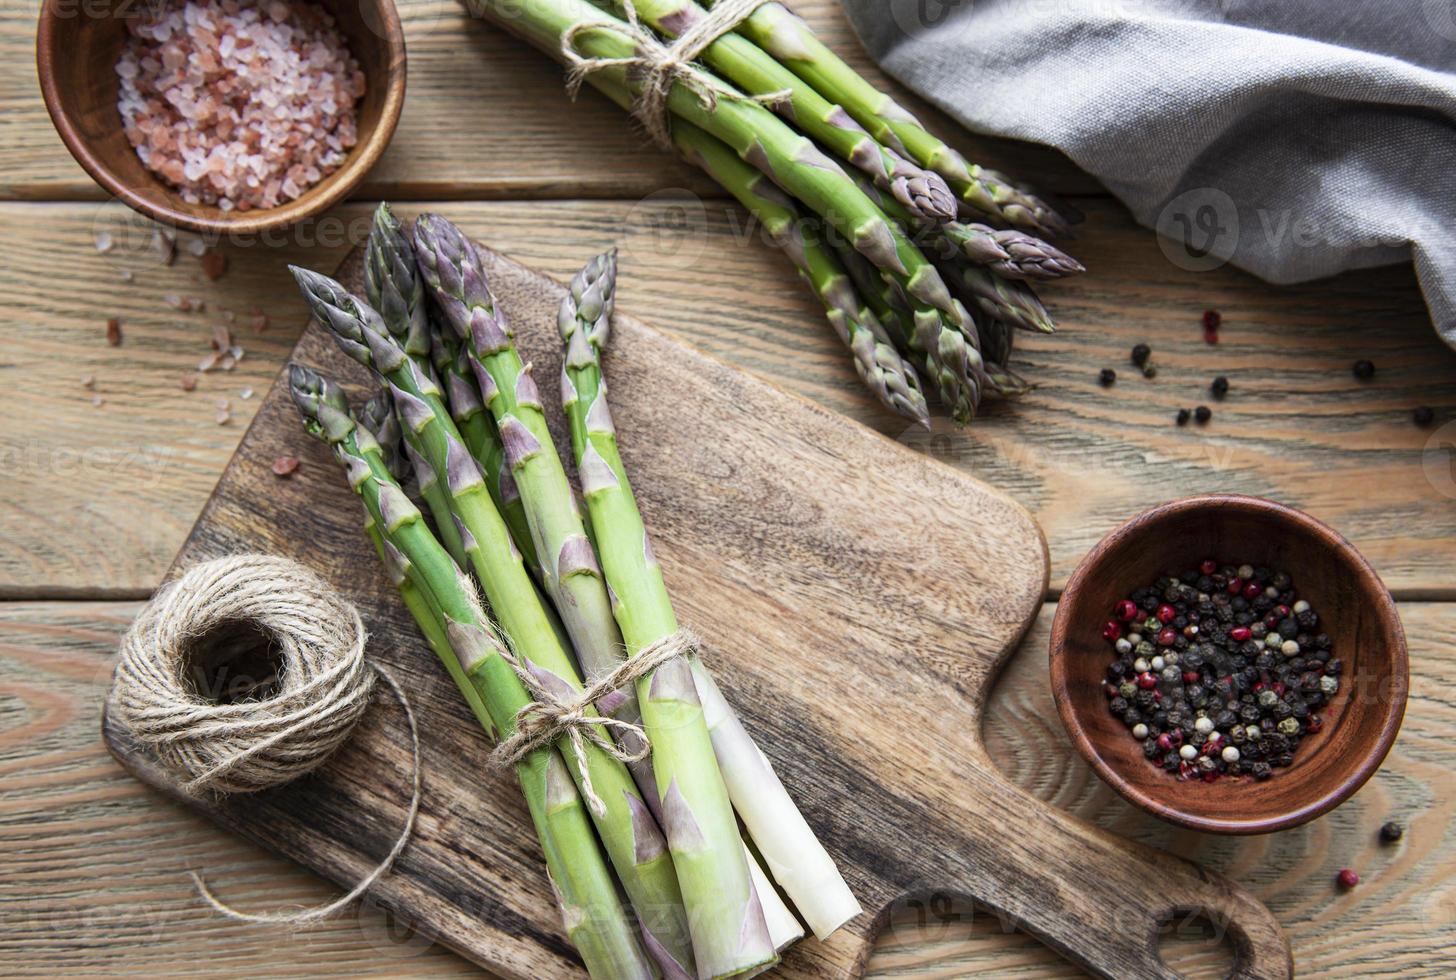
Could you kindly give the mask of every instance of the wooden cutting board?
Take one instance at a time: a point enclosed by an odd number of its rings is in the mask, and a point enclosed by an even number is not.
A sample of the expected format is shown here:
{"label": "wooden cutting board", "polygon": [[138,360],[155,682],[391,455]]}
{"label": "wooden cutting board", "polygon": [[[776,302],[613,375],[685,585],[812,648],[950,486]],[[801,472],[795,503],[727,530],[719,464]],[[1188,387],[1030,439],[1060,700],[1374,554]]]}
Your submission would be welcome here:
{"label": "wooden cutting board", "polygon": [[[894,903],[947,895],[970,897],[1090,970],[1108,977],[1172,976],[1157,955],[1158,928],[1175,914],[1199,909],[1233,936],[1240,976],[1285,977],[1293,972],[1288,944],[1269,911],[1238,886],[1179,858],[1119,838],[1035,800],[995,771],[981,741],[982,708],[996,671],[1027,628],[1044,597],[1048,567],[1045,541],[1029,513],[1004,493],[730,368],[620,313],[606,367],[625,457],[681,619],[707,638],[709,662],[867,910],[827,942],[799,942],[774,975],[787,978],[858,977]],[[422,727],[425,792],[415,837],[373,896],[425,932],[498,974],[529,979],[577,975],[581,968],[561,928],[523,802],[512,777],[486,768],[488,745],[384,577],[360,527],[362,512],[327,449],[304,435],[284,386],[275,383],[173,566],[172,574],[201,560],[249,550],[292,556],[320,572],[359,604],[371,631],[369,654],[403,679]],[[346,747],[312,777],[256,796],[191,804],[240,834],[347,886],[367,872],[394,841],[407,801],[408,757],[401,711],[382,695]],[[557,283],[499,256],[488,255],[494,289],[540,379],[558,377]],[[345,381],[355,395],[369,389],[368,378],[314,323],[301,338],[295,356]],[[136,776],[176,798],[181,794],[108,716],[103,733],[115,757]],[[275,478],[269,467],[283,453],[304,460],[292,479]],[[358,254],[339,273],[345,283],[360,283]],[[556,385],[542,384],[549,414],[558,411]]]}

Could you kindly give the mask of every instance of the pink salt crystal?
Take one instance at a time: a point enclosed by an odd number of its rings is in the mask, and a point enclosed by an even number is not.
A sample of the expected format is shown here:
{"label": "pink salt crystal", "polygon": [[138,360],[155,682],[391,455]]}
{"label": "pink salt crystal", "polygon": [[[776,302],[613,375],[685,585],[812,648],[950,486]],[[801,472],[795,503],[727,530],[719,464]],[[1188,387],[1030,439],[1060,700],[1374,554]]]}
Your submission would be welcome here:
{"label": "pink salt crystal", "polygon": [[118,104],[127,138],[147,167],[177,188],[183,200],[242,210],[273,206],[300,195],[345,162],[344,151],[357,143],[356,107],[367,81],[330,16],[314,3],[277,0],[157,0],[128,22],[130,37],[115,67],[121,83]]}

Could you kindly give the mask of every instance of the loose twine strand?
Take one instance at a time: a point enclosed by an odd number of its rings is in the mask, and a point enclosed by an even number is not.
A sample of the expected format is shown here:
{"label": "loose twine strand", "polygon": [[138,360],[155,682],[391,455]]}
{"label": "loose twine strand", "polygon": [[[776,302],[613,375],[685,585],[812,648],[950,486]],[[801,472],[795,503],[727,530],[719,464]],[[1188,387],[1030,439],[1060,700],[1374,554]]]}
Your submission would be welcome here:
{"label": "loose twine strand", "polygon": [[[191,874],[204,900],[219,913],[239,921],[299,924],[327,917],[359,897],[390,869],[412,835],[422,794],[418,724],[403,689],[385,669],[364,660],[366,633],[357,609],[314,573],[289,559],[259,554],[244,554],[196,564],[147,603],[123,639],[113,685],[113,703],[119,719],[192,797],[255,792],[283,784],[317,768],[351,735],[373,695],[375,674],[383,678],[402,707],[408,724],[411,753],[411,795],[404,826],[388,855],[347,894],[327,904],[297,912],[249,915],[219,901],[195,871]],[[250,624],[266,633],[277,646],[280,663],[275,691],[266,697],[223,705],[201,697],[187,675],[196,646],[209,633],[226,624]]]}
{"label": "loose twine strand", "polygon": [[[581,772],[580,789],[596,816],[605,816],[605,804],[594,790],[587,767],[586,746],[588,742],[625,764],[642,761],[652,750],[642,726],[594,713],[592,705],[609,694],[626,688],[674,659],[698,654],[701,640],[686,627],[647,646],[568,700],[561,697],[517,656],[507,652],[506,659],[533,699],[515,715],[516,732],[496,746],[492,756],[497,765],[511,767],[533,751],[550,746],[565,737]],[[608,739],[605,730],[629,736],[641,745],[633,751]]]}
{"label": "loose twine strand", "polygon": [[[671,149],[669,98],[674,84],[682,83],[706,110],[716,109],[719,97],[776,106],[791,98],[789,89],[750,97],[693,64],[702,51],[771,0],[719,0],[704,17],[669,44],[664,44],[649,28],[643,26],[631,0],[621,0],[627,23],[615,19],[585,20],[574,25],[561,34],[561,53],[568,66],[566,89],[573,99],[590,73],[621,66],[640,86],[631,109],[652,140],[664,149]],[[634,56],[618,58],[598,58],[583,56],[577,49],[579,35],[599,29],[627,37],[637,48]]]}

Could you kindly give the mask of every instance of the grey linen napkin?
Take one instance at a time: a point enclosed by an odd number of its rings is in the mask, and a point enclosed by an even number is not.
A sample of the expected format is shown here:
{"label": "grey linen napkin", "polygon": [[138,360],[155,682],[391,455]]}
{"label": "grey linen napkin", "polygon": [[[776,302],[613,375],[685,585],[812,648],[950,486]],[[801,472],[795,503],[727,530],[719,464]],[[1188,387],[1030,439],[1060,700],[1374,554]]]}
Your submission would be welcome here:
{"label": "grey linen napkin", "polygon": [[1163,251],[1179,267],[1202,270],[1230,262],[1275,283],[1306,281],[1339,272],[1412,259],[1435,324],[1449,345],[1456,341],[1456,0],[841,0],[869,51],[889,73],[972,129],[1056,146],[1104,183],[1143,224],[1161,231]]}

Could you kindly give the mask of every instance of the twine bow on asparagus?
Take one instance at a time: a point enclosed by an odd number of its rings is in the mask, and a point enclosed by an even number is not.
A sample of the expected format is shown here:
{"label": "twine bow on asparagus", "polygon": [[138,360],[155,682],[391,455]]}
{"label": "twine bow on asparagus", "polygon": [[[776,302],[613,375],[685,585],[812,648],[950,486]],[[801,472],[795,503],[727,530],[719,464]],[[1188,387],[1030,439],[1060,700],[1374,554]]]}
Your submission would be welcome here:
{"label": "twine bow on asparagus", "polygon": [[[707,110],[715,109],[720,97],[755,102],[773,107],[793,96],[789,90],[749,96],[693,64],[703,50],[723,35],[732,31],[753,12],[773,0],[719,0],[703,18],[666,46],[640,21],[632,0],[621,0],[627,23],[614,18],[578,22],[561,35],[561,54],[568,66],[567,92],[574,99],[589,74],[611,67],[625,68],[632,77],[642,79],[631,110],[659,148],[672,149],[668,100],[674,83],[682,83]],[[586,58],[576,50],[577,35],[594,30],[604,30],[630,37],[636,49],[635,56],[618,58]]]}
{"label": "twine bow on asparagus", "polygon": [[[491,757],[497,765],[509,768],[537,749],[549,747],[564,737],[568,742],[583,774],[587,771],[585,746],[588,741],[625,764],[641,761],[649,756],[652,747],[641,725],[591,712],[591,706],[679,657],[698,655],[701,640],[690,630],[682,628],[648,646],[590,684],[573,699],[563,700],[513,653],[504,657],[534,700],[516,714],[516,732],[496,746]],[[589,775],[584,775],[581,792],[595,813],[601,814],[606,807],[593,788]],[[641,746],[634,750],[615,744],[599,730],[605,728],[633,738]]]}

